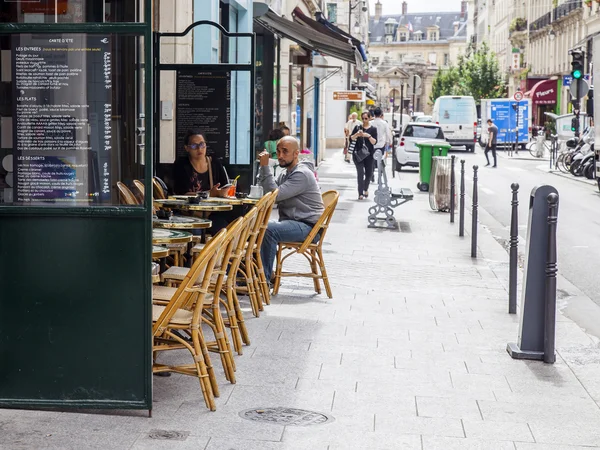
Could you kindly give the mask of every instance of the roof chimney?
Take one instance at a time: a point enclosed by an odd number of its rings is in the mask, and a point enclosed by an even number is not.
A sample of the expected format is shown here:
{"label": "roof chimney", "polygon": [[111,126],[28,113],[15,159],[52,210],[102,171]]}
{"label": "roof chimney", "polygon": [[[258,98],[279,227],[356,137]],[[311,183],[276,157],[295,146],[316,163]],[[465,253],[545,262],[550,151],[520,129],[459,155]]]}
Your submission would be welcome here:
{"label": "roof chimney", "polygon": [[462,1],[461,2],[461,11],[460,18],[463,19],[465,18],[467,10],[467,2],[468,1],[464,0]]}
{"label": "roof chimney", "polygon": [[407,3],[408,2],[404,1],[402,3],[402,15],[406,15],[407,13]]}
{"label": "roof chimney", "polygon": [[382,5],[380,1],[381,0],[378,0],[376,4],[375,5],[375,14],[374,19],[377,21],[381,18],[382,14]]}

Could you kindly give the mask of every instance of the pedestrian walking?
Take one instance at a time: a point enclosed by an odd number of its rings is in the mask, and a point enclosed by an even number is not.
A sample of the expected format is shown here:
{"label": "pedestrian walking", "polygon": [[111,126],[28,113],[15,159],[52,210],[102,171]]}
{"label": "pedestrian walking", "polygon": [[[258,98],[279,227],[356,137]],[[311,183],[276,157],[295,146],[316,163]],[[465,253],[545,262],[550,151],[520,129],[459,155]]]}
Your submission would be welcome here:
{"label": "pedestrian walking", "polygon": [[344,128],[345,137],[344,156],[344,160],[349,164],[351,160],[351,156],[348,151],[350,143],[350,135],[356,126],[360,125],[361,122],[358,119],[358,114],[355,112],[348,116],[348,120]]}
{"label": "pedestrian walking", "polygon": [[357,177],[358,199],[361,200],[368,196],[368,191],[373,172],[374,152],[374,146],[377,142],[377,129],[370,124],[370,113],[366,111],[361,114],[362,123],[354,128],[350,136],[352,142],[349,148],[349,152],[351,151],[353,160],[357,173]]}
{"label": "pedestrian walking", "polygon": [[494,162],[493,168],[497,167],[497,159],[496,150],[498,129],[493,123],[492,119],[487,119],[488,128],[488,141],[484,152],[487,162],[486,166],[489,166],[490,164],[488,153],[491,150]]}
{"label": "pedestrian walking", "polygon": [[391,128],[387,121],[383,120],[383,113],[381,108],[377,107],[374,111],[375,118],[371,121],[371,125],[377,129],[377,142],[374,147],[375,151],[380,150],[382,154],[382,165],[385,166],[385,158],[387,150],[392,144],[392,133]]}

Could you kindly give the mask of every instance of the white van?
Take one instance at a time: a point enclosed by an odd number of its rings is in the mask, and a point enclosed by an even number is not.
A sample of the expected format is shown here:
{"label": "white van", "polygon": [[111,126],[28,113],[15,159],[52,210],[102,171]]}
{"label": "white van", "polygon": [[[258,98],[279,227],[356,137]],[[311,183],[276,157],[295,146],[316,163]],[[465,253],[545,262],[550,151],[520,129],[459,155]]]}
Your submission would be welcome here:
{"label": "white van", "polygon": [[433,109],[433,122],[441,125],[445,136],[448,142],[453,146],[465,146],[467,151],[475,152],[474,151],[477,140],[477,111],[474,98],[471,96],[440,96],[435,102]]}

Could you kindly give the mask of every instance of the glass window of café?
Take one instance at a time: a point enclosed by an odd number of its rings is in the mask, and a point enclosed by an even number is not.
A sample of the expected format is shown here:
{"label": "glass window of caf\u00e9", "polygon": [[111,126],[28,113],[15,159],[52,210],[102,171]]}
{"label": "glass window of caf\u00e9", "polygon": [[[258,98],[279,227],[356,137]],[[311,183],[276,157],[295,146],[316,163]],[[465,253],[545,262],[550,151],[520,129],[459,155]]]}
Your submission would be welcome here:
{"label": "glass window of caf\u00e9", "polygon": [[[126,204],[136,205],[141,203],[141,193],[136,192],[132,180],[144,178],[145,125],[144,74],[144,38],[133,34],[91,33],[59,33],[53,34],[29,32],[0,35],[0,206],[110,206]],[[0,23],[41,24],[143,22],[143,0],[70,0],[8,1],[0,2]],[[130,187],[135,197],[127,201],[119,196],[118,181]]]}

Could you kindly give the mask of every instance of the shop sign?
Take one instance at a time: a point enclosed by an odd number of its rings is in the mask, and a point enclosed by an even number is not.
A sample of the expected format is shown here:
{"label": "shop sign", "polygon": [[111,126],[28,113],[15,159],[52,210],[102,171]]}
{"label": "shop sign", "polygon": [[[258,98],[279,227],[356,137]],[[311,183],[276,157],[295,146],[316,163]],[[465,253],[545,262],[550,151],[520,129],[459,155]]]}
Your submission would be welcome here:
{"label": "shop sign", "polygon": [[365,100],[365,92],[360,90],[354,91],[333,91],[333,101],[343,101],[364,102]]}

